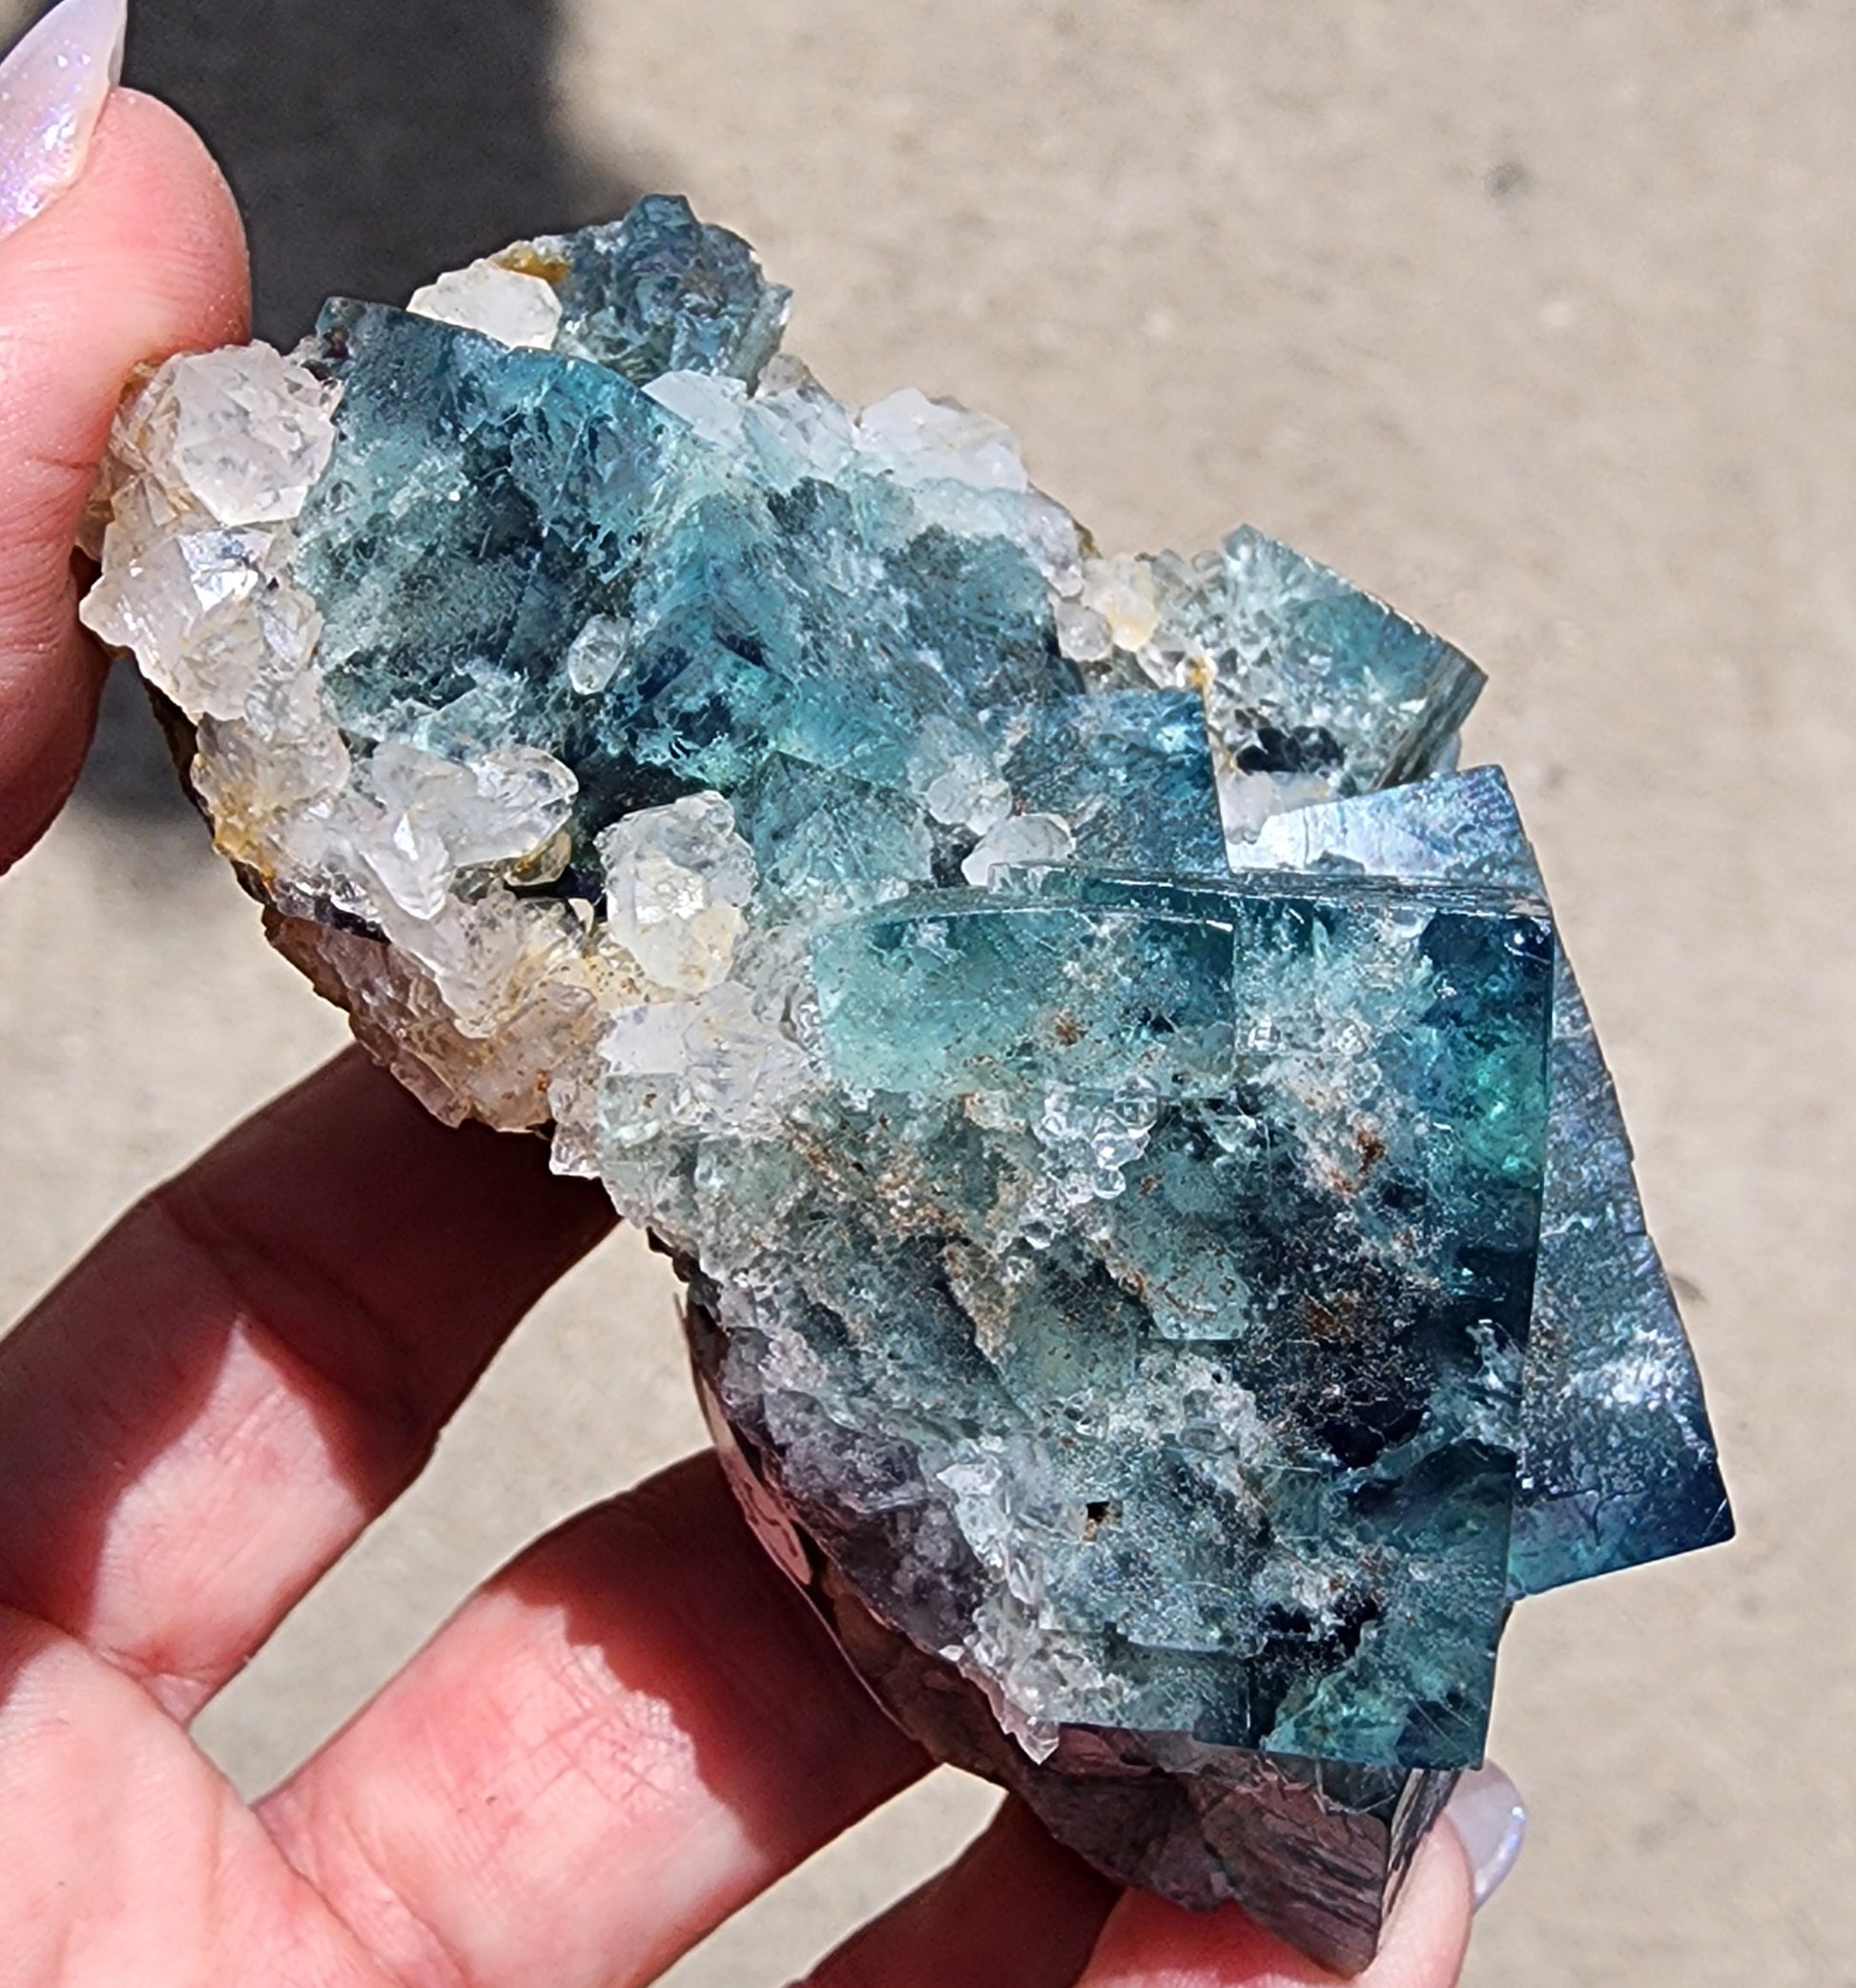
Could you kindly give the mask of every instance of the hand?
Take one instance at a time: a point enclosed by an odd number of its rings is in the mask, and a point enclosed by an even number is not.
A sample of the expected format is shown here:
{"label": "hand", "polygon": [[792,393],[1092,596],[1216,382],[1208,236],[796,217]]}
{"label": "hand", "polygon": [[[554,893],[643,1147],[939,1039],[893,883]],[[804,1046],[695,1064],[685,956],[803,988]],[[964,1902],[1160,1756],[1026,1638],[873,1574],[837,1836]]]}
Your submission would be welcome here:
{"label": "hand", "polygon": [[[187,1727],[312,1584],[423,1468],[441,1428],[526,1306],[605,1232],[611,1216],[594,1190],[549,1178],[538,1142],[441,1129],[388,1079],[352,1054],[323,1069],[136,1207],[0,1347],[0,1982],[44,1988],[221,1988],[228,1983],[581,1988],[649,1981],[739,1906],[929,1767],[855,1682],[804,1604],[752,1543],[706,1456],[571,1521],[472,1596],[408,1667],[279,1790],[248,1808],[191,1743]],[[51,200],[0,238],[0,869],[22,854],[63,800],[84,752],[104,664],[76,630],[69,549],[124,378],[138,362],[243,336],[243,241],[229,194],[195,136],[159,104],[117,90]],[[817,1988],[1054,1988],[1313,1983],[1329,1978],[1231,1912],[1202,1919],[1108,1888],[1010,1803],[955,1868],[868,1926],[815,1971]],[[1448,1829],[1426,1848],[1371,1984],[1441,1988],[1455,1978],[1468,1928],[1468,1873]],[[0,194],[21,111],[0,98]]]}

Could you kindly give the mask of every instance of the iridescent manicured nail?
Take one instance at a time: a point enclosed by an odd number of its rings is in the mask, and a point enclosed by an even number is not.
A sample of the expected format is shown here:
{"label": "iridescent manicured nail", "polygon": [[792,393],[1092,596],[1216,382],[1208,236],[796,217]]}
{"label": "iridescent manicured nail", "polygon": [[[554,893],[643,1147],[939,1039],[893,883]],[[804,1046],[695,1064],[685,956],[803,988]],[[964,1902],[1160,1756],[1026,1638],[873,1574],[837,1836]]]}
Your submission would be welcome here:
{"label": "iridescent manicured nail", "polygon": [[61,0],[24,35],[0,65],[0,236],[40,213],[80,172],[103,104],[121,72],[128,0]]}
{"label": "iridescent manicured nail", "polygon": [[1491,1764],[1462,1774],[1446,1812],[1463,1844],[1474,1873],[1474,1906],[1479,1909],[1504,1881],[1520,1853],[1526,1831],[1527,1813],[1514,1782],[1498,1768]]}

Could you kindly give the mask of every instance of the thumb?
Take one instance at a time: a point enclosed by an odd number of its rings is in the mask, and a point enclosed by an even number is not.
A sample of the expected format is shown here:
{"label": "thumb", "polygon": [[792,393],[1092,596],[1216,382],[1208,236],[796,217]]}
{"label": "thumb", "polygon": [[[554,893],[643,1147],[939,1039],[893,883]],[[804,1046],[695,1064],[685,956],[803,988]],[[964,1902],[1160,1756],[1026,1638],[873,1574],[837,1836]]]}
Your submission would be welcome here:
{"label": "thumb", "polygon": [[[200,141],[179,117],[151,98],[111,90],[74,178],[0,238],[0,872],[10,864],[47,825],[72,785],[93,727],[102,661],[77,626],[71,550],[125,381],[139,362],[243,337],[249,298],[242,231],[230,192]],[[10,92],[15,65],[0,66],[0,187],[21,153],[48,136],[33,130],[28,88]],[[33,32],[54,28],[59,15],[97,15],[93,0],[68,0]],[[44,119],[71,118],[71,106],[48,103]]]}
{"label": "thumb", "polygon": [[[1114,1910],[1077,1988],[1349,1988],[1339,1978],[1287,1947],[1234,1906],[1209,1915],[1191,1915],[1148,1895],[1129,1893]],[[1440,1829],[1420,1848],[1377,1955],[1350,1988],[1452,1988],[1457,1983],[1469,1937],[1472,1894],[1470,1871],[1460,1845],[1452,1831]]]}

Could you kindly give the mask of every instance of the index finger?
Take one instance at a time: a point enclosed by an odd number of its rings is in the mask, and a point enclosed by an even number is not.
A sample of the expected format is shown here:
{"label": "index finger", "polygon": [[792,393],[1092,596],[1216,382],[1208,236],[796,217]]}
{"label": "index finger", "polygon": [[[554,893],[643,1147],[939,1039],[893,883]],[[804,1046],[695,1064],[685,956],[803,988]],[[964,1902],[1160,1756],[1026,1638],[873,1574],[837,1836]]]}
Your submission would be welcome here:
{"label": "index finger", "polygon": [[104,107],[87,161],[75,180],[44,210],[0,239],[0,872],[36,839],[68,794],[88,745],[101,676],[101,658],[77,627],[71,551],[124,383],[137,364],[243,337],[249,306],[243,233],[231,194],[200,140],[179,117],[153,99],[117,89]]}

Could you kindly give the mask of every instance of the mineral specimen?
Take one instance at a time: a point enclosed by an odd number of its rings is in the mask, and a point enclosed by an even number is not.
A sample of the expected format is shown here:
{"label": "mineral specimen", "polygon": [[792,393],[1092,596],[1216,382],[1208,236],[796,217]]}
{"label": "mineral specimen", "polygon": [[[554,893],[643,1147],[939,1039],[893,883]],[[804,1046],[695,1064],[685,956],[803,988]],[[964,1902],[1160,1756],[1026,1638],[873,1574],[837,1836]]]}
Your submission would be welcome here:
{"label": "mineral specimen", "polygon": [[1498,1634],[1515,1597],[1725,1537],[1729,1522],[1694,1366],[1640,1214],[1616,1102],[1501,775],[1449,772],[1481,674],[1451,647],[1253,529],[1195,559],[1100,557],[991,421],[907,391],[855,414],[778,350],[786,302],[740,241],[659,197],[613,226],[522,244],[422,290],[409,311],[339,300],[292,357],[259,347],[170,360],[125,402],[97,509],[102,574],[83,611],[188,721],[191,783],[282,946],[435,1112],[549,1131],[560,1170],[594,1174],[678,1263],[703,1400],[750,1517],[898,1718],[942,1755],[1006,1782],[1103,1870],[1197,1906],[1235,1897],[1317,1957],[1358,1969],[1455,1771],[1481,1757]]}

